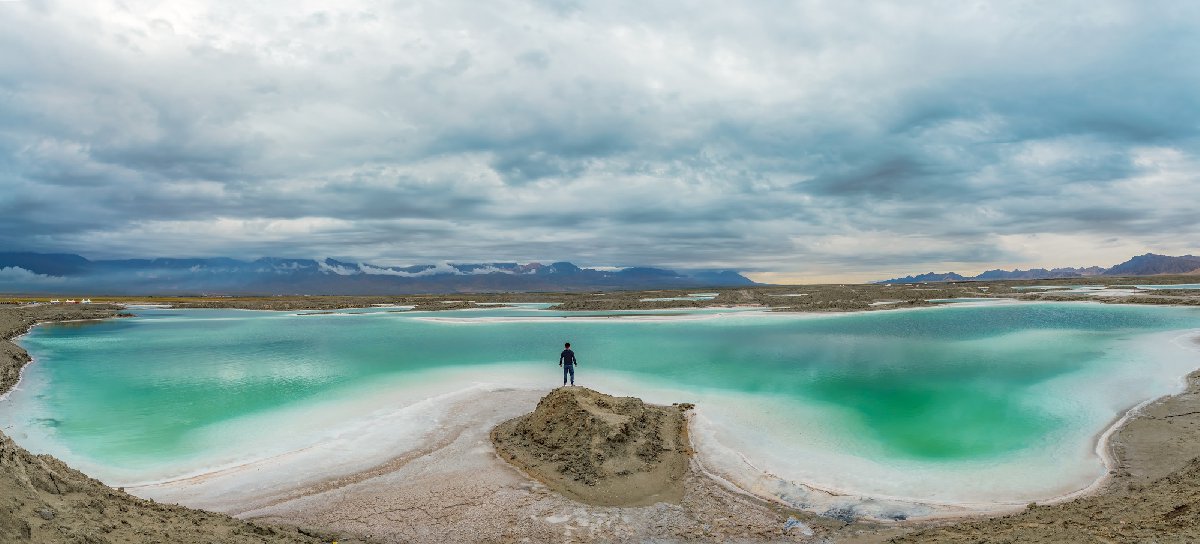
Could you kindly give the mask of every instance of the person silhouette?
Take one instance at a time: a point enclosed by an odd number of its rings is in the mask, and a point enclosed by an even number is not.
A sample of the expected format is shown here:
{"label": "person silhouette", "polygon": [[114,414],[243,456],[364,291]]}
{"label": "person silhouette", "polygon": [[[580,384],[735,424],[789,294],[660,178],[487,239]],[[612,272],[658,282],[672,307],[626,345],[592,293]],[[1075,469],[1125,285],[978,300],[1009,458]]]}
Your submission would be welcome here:
{"label": "person silhouette", "polygon": [[570,385],[574,386],[574,366],[578,364],[574,353],[571,348],[571,344],[568,342],[564,345],[565,349],[561,352],[560,357],[559,366],[563,368],[564,372],[563,377],[563,385],[567,386],[569,375]]}

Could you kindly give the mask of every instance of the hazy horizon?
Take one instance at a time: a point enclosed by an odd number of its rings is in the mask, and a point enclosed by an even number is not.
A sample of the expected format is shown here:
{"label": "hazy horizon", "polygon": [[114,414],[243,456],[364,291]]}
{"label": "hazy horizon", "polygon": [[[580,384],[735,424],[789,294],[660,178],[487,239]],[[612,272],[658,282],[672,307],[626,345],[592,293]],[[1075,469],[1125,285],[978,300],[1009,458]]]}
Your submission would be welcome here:
{"label": "hazy horizon", "polygon": [[[756,282],[767,284],[808,284],[867,283],[911,275],[954,272],[967,277],[974,276],[986,271],[998,269],[1005,270],[1041,268],[1050,269],[1067,267],[1082,268],[1093,266],[1107,268],[1129,259],[1124,258],[1117,262],[1098,264],[1061,264],[1042,266],[993,266],[975,269],[969,268],[926,270],[897,270],[887,277],[870,274],[845,274],[824,276],[810,275],[796,276],[785,273],[748,271],[735,268],[727,268],[738,272]],[[546,259],[516,260],[494,259],[471,262],[451,259],[435,261],[380,260],[368,262],[354,257],[330,255],[260,255],[244,256],[214,255],[200,256],[183,253],[178,255],[153,255],[119,256],[104,258],[86,255],[78,255],[91,260],[128,259],[150,259],[169,258],[180,259],[233,258],[248,262],[263,258],[324,260],[329,259],[344,262],[395,267],[422,266],[470,265],[514,262],[522,265],[536,263],[546,265],[563,260],[552,258]],[[0,267],[0,287],[6,282],[37,281],[39,276],[23,269]],[[634,263],[611,265],[572,262],[582,268],[604,271],[615,271],[633,267],[652,267],[669,268],[655,263]],[[720,267],[675,267],[679,270],[720,270]]]}

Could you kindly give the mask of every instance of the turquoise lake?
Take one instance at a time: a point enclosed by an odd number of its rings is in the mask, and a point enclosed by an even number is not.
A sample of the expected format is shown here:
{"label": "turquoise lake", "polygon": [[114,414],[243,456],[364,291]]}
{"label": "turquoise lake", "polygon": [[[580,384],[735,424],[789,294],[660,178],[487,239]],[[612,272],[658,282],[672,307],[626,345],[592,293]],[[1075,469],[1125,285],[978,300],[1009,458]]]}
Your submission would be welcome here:
{"label": "turquoise lake", "polygon": [[[1200,326],[1199,309],[1077,303],[997,303],[831,315],[794,315],[724,310],[577,314],[528,307],[427,313],[374,309],[311,315],[262,311],[139,309],[134,319],[39,326],[19,341],[35,358],[19,386],[0,405],[0,425],[26,448],[58,456],[111,484],[141,482],[195,473],[236,460],[272,455],[330,438],[324,431],[379,408],[378,393],[404,390],[412,401],[483,382],[498,387],[549,388],[562,384],[556,358],[564,340],[573,342],[580,361],[576,383],[620,395],[638,395],[654,402],[696,402],[697,439],[716,467],[744,463],[791,481],[880,496],[951,502],[1017,501],[1079,489],[1105,470],[1094,452],[1096,436],[1132,405],[1179,389],[1182,376],[1200,366],[1195,335]],[[296,422],[296,414],[317,406],[330,418]]]}

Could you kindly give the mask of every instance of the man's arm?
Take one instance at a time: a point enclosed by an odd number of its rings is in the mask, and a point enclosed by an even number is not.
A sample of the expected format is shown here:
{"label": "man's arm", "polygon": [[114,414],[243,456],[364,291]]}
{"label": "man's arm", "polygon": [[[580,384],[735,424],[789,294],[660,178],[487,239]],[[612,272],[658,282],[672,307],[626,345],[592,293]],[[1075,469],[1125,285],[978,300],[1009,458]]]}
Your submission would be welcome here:
{"label": "man's arm", "polygon": [[565,351],[561,353],[560,354],[560,359],[559,363],[558,363],[560,367],[563,366],[563,362],[565,355]]}

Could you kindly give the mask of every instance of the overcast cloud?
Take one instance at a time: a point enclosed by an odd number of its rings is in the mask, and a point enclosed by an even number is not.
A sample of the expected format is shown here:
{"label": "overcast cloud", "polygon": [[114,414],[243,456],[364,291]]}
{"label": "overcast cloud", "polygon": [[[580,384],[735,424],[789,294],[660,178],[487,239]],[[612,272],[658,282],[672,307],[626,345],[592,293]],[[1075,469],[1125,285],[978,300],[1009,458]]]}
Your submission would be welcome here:
{"label": "overcast cloud", "polygon": [[76,252],[90,258],[145,256],[332,257],[391,265],[439,262],[570,260],[578,264],[740,268],[763,280],[870,279],[938,269],[969,273],[996,266],[1110,265],[1142,252],[1195,253],[1200,237],[1200,31],[1200,6],[1190,2],[578,2],[567,0],[468,2],[45,2],[21,0],[0,5],[0,248]]}

